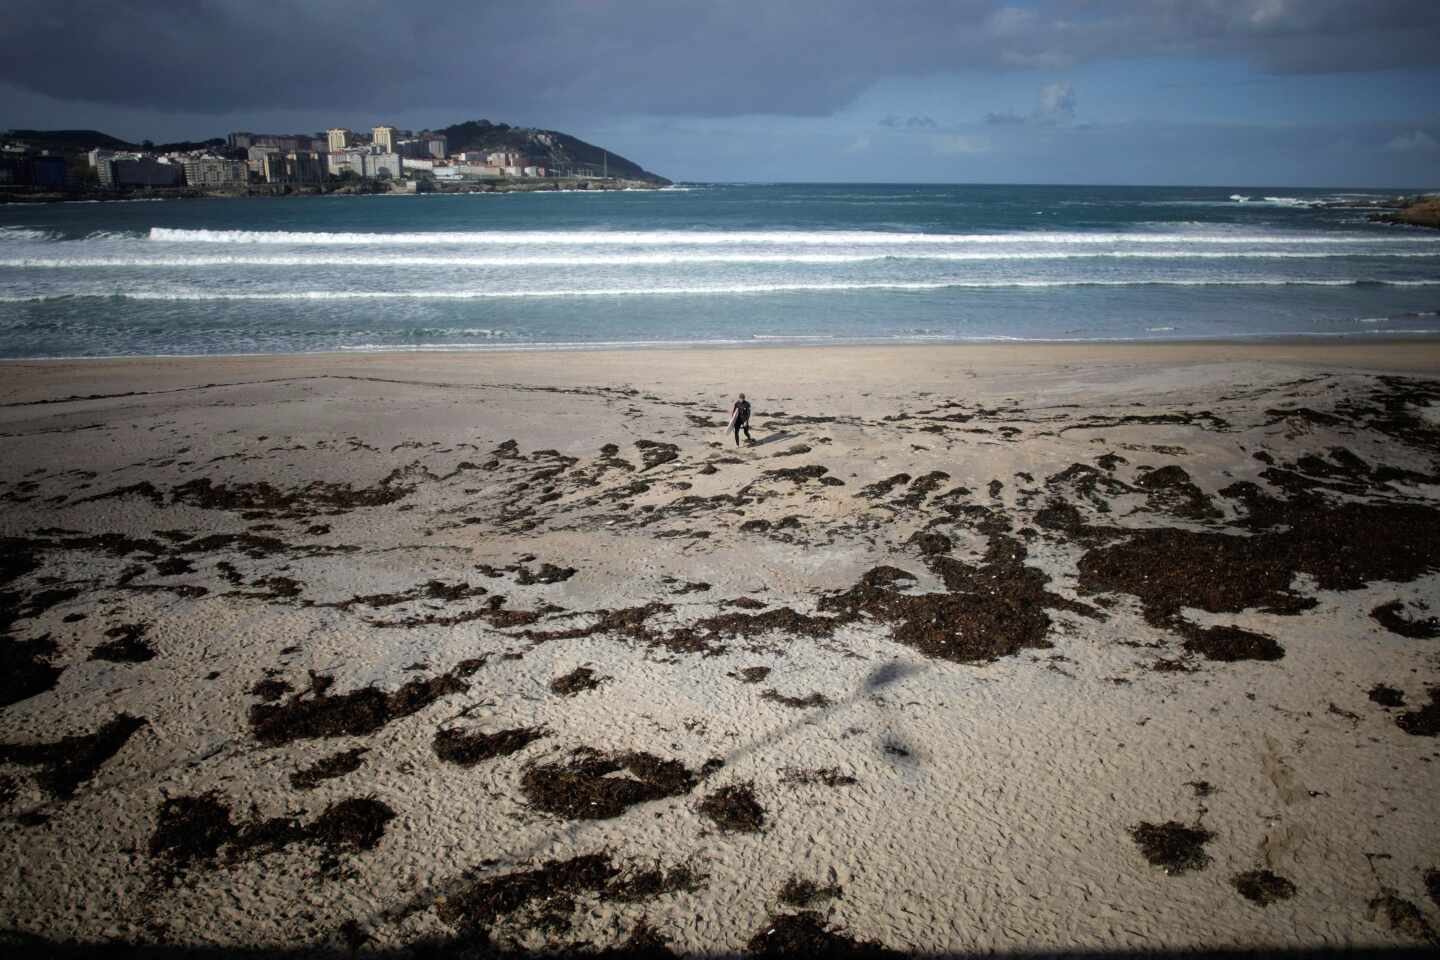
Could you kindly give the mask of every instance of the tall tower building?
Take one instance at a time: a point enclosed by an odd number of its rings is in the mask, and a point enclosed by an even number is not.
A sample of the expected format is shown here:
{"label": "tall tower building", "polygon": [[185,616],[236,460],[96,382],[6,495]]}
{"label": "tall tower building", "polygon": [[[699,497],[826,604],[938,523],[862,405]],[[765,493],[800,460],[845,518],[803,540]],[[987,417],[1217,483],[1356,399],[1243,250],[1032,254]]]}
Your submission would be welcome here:
{"label": "tall tower building", "polygon": [[332,128],[327,130],[328,150],[332,153],[341,152],[353,144],[354,135],[350,130],[343,128]]}
{"label": "tall tower building", "polygon": [[374,145],[383,149],[387,153],[396,153],[396,128],[382,125],[374,127],[372,132]]}

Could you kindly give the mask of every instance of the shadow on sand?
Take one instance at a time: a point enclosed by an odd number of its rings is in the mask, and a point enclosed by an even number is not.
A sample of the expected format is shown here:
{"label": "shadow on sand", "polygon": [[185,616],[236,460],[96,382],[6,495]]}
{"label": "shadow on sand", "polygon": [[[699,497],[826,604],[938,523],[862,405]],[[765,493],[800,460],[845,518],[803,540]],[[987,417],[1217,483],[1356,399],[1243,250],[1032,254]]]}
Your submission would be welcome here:
{"label": "shadow on sand", "polygon": [[[341,960],[370,957],[385,960],[467,957],[503,960],[526,958],[605,958],[609,960],[639,960],[681,955],[668,952],[662,947],[569,949],[517,952],[489,945],[478,939],[424,940],[399,949],[375,949],[320,943],[290,948],[261,948],[82,942],[66,943],[9,931],[0,933],[0,948],[13,958],[56,958],[60,960],[87,958],[150,960],[220,960],[225,957],[252,960]],[[934,953],[899,954],[936,960],[965,960],[972,957],[994,960],[1136,960],[1140,958],[1167,958],[1171,960],[1250,960],[1264,957],[1279,960],[1356,960],[1418,960],[1437,956],[1432,948],[1369,948],[1348,949],[1326,948],[1283,950],[1169,950],[1096,952]],[[853,952],[848,950],[838,954],[709,952],[690,955],[717,958],[752,956],[839,956],[855,958],[870,956],[897,956],[892,952],[870,952],[862,944]]]}

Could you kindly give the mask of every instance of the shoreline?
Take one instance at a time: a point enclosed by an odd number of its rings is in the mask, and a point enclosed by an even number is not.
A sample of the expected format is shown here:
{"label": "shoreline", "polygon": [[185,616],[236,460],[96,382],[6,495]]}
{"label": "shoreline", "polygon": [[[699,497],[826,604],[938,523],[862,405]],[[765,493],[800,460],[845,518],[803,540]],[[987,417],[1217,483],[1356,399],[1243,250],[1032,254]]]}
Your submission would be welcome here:
{"label": "shoreline", "polygon": [[0,207],[45,204],[83,203],[150,202],[174,200],[229,199],[257,199],[266,200],[309,197],[353,197],[438,195],[467,195],[491,193],[538,193],[559,192],[576,193],[663,190],[676,184],[639,180],[566,177],[562,178],[525,178],[438,184],[426,190],[397,190],[392,187],[368,189],[363,186],[339,185],[329,189],[318,188],[312,184],[252,184],[245,190],[209,190],[197,187],[153,188],[120,193],[112,191],[84,191],[24,194],[0,192]]}
{"label": "shoreline", "polygon": [[[1020,339],[994,338],[966,340],[837,339],[833,341],[804,337],[725,341],[646,341],[625,342],[497,345],[394,345],[281,353],[131,354],[71,356],[0,357],[0,364],[18,366],[29,364],[110,364],[164,362],[187,363],[274,362],[395,360],[400,358],[471,359],[490,356],[522,356],[587,357],[693,353],[816,352],[874,351],[978,351],[994,354],[1048,350],[1088,352],[1193,354],[1192,362],[1233,358],[1235,351],[1255,351],[1257,360],[1283,360],[1290,358],[1309,363],[1349,361],[1359,354],[1384,354],[1383,363],[1397,363],[1395,369],[1440,369],[1440,331],[1403,333],[1263,334],[1246,337],[1179,339]],[[1411,345],[1426,348],[1420,356],[1395,354]],[[1050,363],[1052,358],[1035,358],[1035,362]]]}

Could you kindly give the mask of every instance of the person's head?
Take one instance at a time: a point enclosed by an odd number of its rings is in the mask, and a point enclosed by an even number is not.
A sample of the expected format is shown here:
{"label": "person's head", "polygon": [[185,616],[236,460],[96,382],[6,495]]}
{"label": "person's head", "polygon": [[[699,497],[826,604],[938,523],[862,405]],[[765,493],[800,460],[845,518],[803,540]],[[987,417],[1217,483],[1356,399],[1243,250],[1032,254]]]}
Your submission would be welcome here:
{"label": "person's head", "polygon": [[745,395],[743,392],[738,394],[738,399],[742,401],[745,400]]}

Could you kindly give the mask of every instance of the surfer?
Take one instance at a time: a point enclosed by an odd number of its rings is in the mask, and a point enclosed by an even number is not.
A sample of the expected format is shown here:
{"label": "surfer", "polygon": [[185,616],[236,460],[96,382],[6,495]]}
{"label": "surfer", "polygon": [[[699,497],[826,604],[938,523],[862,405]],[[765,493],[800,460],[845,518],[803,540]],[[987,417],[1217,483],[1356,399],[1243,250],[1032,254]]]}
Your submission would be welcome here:
{"label": "surfer", "polygon": [[729,423],[727,429],[734,432],[736,447],[740,442],[740,434],[743,428],[747,444],[754,444],[748,425],[751,412],[751,405],[746,399],[744,394],[740,393],[732,406]]}

